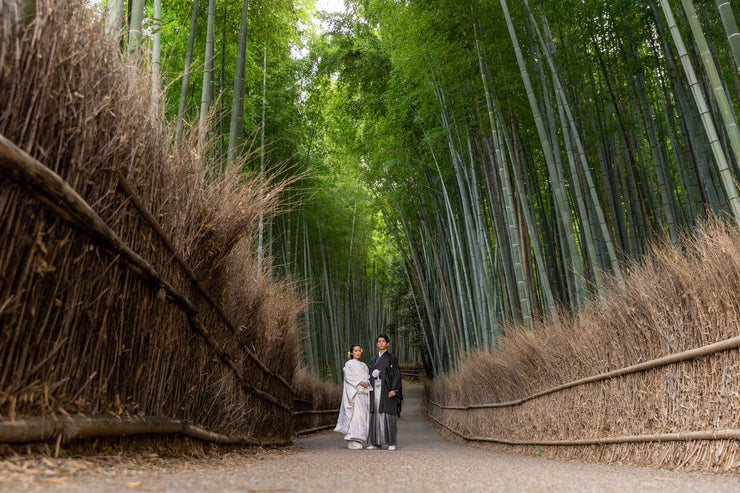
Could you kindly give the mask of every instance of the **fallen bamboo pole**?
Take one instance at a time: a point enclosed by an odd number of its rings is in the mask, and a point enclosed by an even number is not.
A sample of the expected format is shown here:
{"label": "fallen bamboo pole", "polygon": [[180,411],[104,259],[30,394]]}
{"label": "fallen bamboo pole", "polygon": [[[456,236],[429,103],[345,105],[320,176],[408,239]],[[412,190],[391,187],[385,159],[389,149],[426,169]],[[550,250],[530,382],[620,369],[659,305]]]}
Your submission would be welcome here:
{"label": "fallen bamboo pole", "polygon": [[592,383],[630,374],[653,369],[675,363],[689,360],[719,352],[740,348],[740,336],[732,338],[698,348],[677,353],[616,370],[587,377],[560,385],[516,400],[504,402],[463,405],[453,406],[440,404],[426,398],[427,402],[441,409],[450,410],[462,410],[509,407],[521,405],[525,402],[554,393],[588,383]]}
{"label": "fallen bamboo pole", "polygon": [[565,440],[513,440],[489,437],[478,437],[468,436],[454,429],[427,413],[427,416],[439,425],[463,439],[469,441],[485,442],[509,445],[536,446],[570,446],[599,445],[629,443],[658,442],[705,440],[735,440],[740,439],[740,429],[723,429],[707,431],[700,431],[654,434],[630,435],[587,439]]}
{"label": "fallen bamboo pole", "polygon": [[50,415],[52,416],[30,417],[13,420],[0,420],[0,443],[23,443],[45,441],[59,437],[66,441],[74,439],[139,435],[179,434],[204,441],[226,444],[233,444],[259,446],[274,446],[291,444],[291,441],[267,440],[267,441],[249,437],[238,437],[219,434],[190,424],[186,421],[168,417],[138,416],[92,416],[74,415],[68,416]]}

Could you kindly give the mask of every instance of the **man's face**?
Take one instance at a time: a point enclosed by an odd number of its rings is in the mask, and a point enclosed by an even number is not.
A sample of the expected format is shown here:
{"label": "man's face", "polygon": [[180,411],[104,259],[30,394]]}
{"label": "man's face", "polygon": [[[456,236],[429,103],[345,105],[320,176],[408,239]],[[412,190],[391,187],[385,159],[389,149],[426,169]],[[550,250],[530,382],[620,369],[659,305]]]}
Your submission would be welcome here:
{"label": "man's face", "polygon": [[389,344],[388,343],[384,338],[380,337],[377,340],[377,345],[379,352],[382,352],[386,350]]}

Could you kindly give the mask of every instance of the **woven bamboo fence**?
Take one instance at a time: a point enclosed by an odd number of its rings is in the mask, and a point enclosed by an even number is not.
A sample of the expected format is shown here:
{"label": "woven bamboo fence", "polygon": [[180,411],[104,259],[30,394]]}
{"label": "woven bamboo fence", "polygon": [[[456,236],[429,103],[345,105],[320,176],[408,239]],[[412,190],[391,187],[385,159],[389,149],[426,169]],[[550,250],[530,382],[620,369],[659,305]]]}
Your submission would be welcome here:
{"label": "woven bamboo fence", "polygon": [[122,61],[120,49],[105,40],[101,23],[84,8],[84,1],[39,1],[34,19],[16,23],[12,1],[0,4],[0,308],[0,443],[115,435],[175,433],[221,443],[260,444],[289,443],[295,429],[293,376],[299,359],[300,333],[296,320],[303,304],[286,284],[271,282],[257,270],[252,240],[259,215],[274,211],[279,183],[266,192],[237,176],[207,177],[205,163],[193,144],[171,145],[165,128],[151,117],[143,76]]}
{"label": "woven bamboo fence", "polygon": [[561,324],[542,322],[531,331],[510,331],[494,351],[473,354],[458,372],[427,383],[426,411],[431,421],[453,437],[484,446],[533,455],[603,462],[613,462],[679,469],[695,469],[738,474],[740,465],[740,230],[717,222],[706,226],[680,248],[658,247],[639,265],[633,266],[624,283],[615,282],[605,294],[580,315],[561,317]]}

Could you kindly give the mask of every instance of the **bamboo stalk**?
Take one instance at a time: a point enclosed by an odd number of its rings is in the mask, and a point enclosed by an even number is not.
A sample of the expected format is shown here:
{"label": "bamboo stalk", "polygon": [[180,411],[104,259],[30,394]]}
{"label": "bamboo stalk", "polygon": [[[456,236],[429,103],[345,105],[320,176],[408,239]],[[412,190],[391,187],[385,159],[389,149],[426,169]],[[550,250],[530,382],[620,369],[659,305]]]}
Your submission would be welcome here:
{"label": "bamboo stalk", "polygon": [[511,407],[520,405],[527,401],[588,383],[592,383],[630,374],[657,368],[663,366],[733,349],[740,347],[740,336],[738,336],[712,344],[651,360],[642,363],[569,382],[516,400],[498,403],[472,404],[465,406],[446,406],[427,399],[427,402],[441,409],[460,410]]}
{"label": "bamboo stalk", "polygon": [[720,180],[726,196],[731,214],[736,224],[740,224],[740,195],[730,167],[719,140],[718,134],[696,74],[680,32],[678,28],[669,3],[665,0],[660,0],[660,4],[663,10],[670,31],[677,49],[680,61],[694,98],[695,104],[700,115],[704,130],[714,158],[716,169],[720,176]]}

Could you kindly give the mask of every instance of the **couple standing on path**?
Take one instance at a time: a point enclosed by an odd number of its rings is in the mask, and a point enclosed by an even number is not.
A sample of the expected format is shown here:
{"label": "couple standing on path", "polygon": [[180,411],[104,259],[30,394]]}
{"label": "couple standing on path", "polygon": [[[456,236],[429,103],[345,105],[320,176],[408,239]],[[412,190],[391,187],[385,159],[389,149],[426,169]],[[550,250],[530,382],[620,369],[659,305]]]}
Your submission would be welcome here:
{"label": "couple standing on path", "polygon": [[387,445],[389,450],[395,450],[396,446],[398,402],[400,398],[402,386],[397,357],[387,350],[390,342],[387,335],[382,334],[377,337],[378,354],[374,355],[370,362],[370,368],[359,360],[363,350],[359,345],[352,345],[349,354],[350,359],[343,368],[344,378],[342,399],[338,421],[335,431],[343,433],[349,449],[361,449],[366,441],[368,449],[380,448]]}

